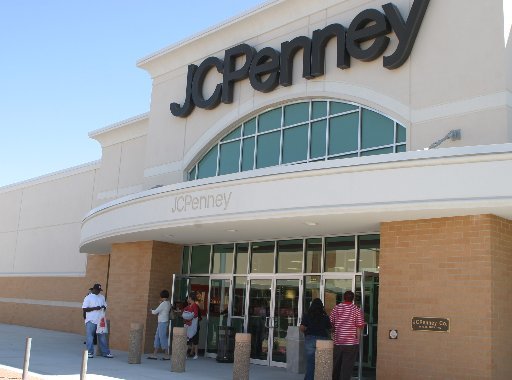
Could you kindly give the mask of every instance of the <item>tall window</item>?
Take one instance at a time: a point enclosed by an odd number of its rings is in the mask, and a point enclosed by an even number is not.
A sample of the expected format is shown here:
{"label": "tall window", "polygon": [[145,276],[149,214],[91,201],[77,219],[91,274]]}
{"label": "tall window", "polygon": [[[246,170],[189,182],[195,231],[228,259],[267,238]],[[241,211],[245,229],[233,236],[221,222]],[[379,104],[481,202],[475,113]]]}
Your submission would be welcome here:
{"label": "tall window", "polygon": [[242,123],[223,137],[188,170],[188,180],[192,180],[245,171],[273,166],[316,161],[402,152],[406,150],[406,128],[397,122],[379,113],[356,104],[324,100],[313,100],[289,104],[268,110]]}

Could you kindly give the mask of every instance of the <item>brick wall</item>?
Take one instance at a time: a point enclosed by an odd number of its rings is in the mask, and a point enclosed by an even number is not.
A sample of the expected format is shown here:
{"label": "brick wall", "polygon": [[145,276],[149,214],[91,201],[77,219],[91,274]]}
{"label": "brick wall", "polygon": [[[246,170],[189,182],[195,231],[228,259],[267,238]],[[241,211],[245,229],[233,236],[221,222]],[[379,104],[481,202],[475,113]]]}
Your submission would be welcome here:
{"label": "brick wall", "polygon": [[[84,324],[82,315],[81,304],[89,289],[95,282],[106,283],[109,255],[88,255],[87,270],[85,277],[0,277],[0,298],[12,298],[25,300],[30,303],[6,302],[0,302],[0,323],[5,323],[82,334],[84,330]],[[77,307],[53,306],[51,301],[77,302]],[[37,301],[45,304],[38,306]]]}
{"label": "brick wall", "polygon": [[108,311],[107,315],[111,322],[110,346],[115,349],[128,350],[128,343],[130,324],[135,322],[144,324],[144,351],[150,353],[153,349],[153,339],[156,328],[157,318],[150,313],[149,308],[155,308],[158,304],[159,294],[162,289],[167,289],[171,292],[172,273],[180,273],[182,247],[166,243],[150,241],[118,244],[113,244],[111,254],[108,290]]}
{"label": "brick wall", "polygon": [[[510,264],[511,222],[489,215],[473,216],[381,223],[380,300],[377,375],[379,379],[480,379],[503,378],[511,366],[503,359],[510,356],[510,325],[506,320],[510,315],[510,306],[503,304],[510,291]],[[450,333],[415,332],[411,328],[412,316],[450,318]],[[390,340],[387,333],[391,329],[399,329],[398,340]]]}

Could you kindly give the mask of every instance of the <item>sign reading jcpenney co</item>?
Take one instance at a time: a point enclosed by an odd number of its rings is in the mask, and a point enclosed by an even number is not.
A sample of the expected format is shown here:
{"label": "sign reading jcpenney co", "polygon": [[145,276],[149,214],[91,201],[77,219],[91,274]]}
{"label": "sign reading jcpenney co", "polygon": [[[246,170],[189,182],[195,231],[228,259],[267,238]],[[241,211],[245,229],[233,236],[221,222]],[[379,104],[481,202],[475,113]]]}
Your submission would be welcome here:
{"label": "sign reading jcpenney co", "polygon": [[[409,57],[430,0],[414,0],[409,16],[405,22],[395,4],[389,3],[382,6],[383,13],[376,9],[367,9],[359,13],[352,21],[347,30],[343,25],[335,23],[314,31],[312,37],[300,36],[281,44],[281,52],[267,46],[258,51],[244,43],[233,47],[225,51],[224,60],[216,57],[208,57],[199,66],[192,64],[188,65],[186,96],[183,105],[171,102],[170,107],[172,115],[185,118],[192,112],[195,106],[205,109],[213,109],[222,102],[228,104],[233,102],[234,84],[249,77],[251,85],[255,90],[266,93],[275,89],[279,85],[292,86],[293,58],[299,50],[303,50],[303,78],[310,79],[324,75],[326,45],[332,38],[337,37],[337,67],[341,69],[349,69],[351,57],[364,62],[375,60],[385,52],[390,40],[387,34],[394,32],[398,40],[398,46],[392,54],[383,57],[383,66],[388,69],[395,69],[401,66]],[[214,68],[223,76],[222,83],[217,84],[212,94],[206,98],[203,93],[203,84],[208,72]],[[245,61],[241,68],[236,69],[236,60],[245,56]],[[361,43],[373,41],[363,48]]]}

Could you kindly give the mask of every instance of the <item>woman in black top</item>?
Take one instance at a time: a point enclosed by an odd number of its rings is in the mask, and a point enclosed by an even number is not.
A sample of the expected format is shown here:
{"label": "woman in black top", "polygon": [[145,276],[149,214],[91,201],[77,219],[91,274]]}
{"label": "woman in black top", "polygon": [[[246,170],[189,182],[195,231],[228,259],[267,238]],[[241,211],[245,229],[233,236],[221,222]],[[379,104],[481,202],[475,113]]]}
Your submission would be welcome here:
{"label": "woman in black top", "polygon": [[323,303],[319,298],[315,298],[312,302],[308,310],[304,315],[299,329],[305,334],[305,352],[307,368],[306,369],[305,380],[314,380],[315,364],[316,341],[320,339],[321,340],[329,339],[329,331],[331,327],[329,318],[325,311]]}

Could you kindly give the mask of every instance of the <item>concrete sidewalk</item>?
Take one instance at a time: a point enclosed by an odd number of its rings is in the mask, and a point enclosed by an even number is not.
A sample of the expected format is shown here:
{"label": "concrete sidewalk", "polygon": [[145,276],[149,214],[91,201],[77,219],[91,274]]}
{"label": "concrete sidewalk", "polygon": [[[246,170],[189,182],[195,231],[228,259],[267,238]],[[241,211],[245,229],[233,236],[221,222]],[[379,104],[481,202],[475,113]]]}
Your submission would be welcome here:
{"label": "concrete sidewalk", "polygon": [[[2,370],[22,369],[25,349],[26,337],[32,337],[32,346],[29,371],[38,378],[49,379],[79,379],[83,349],[85,349],[83,336],[75,334],[58,332],[13,325],[0,324],[0,380]],[[88,361],[87,379],[125,379],[129,380],[170,378],[180,380],[222,379],[227,380],[232,379],[232,363],[218,363],[213,359],[201,357],[197,360],[187,360],[185,373],[178,373],[170,372],[170,361],[154,360],[147,360],[144,355],[140,365],[127,363],[128,352],[112,350],[115,358],[111,359],[96,357]],[[302,380],[304,375],[288,373],[285,368],[280,368],[251,365],[250,370],[250,378],[254,379],[277,380]]]}

